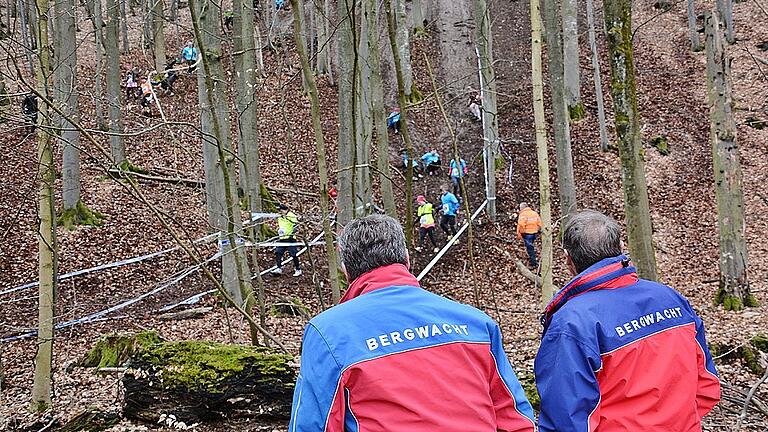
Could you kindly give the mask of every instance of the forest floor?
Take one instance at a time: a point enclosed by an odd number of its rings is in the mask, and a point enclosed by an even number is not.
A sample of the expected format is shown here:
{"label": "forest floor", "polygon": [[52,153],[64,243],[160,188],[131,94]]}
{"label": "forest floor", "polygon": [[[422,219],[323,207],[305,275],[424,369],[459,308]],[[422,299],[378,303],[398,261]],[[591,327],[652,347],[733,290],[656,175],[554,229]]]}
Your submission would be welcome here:
{"label": "forest floor", "polygon": [[[661,280],[685,294],[706,323],[709,341],[736,347],[768,328],[768,196],[767,187],[768,129],[758,130],[745,125],[746,117],[768,118],[768,82],[751,54],[763,56],[754,45],[768,40],[768,19],[753,0],[735,4],[734,12],[738,41],[732,48],[735,99],[742,159],[751,287],[761,307],[729,313],[711,303],[717,286],[717,226],[709,139],[704,54],[689,51],[684,4],[676,3],[663,15],[647,1],[635,9],[635,55],[644,138],[667,135],[672,153],[664,157],[649,146],[646,150],[646,165]],[[422,282],[425,288],[460,301],[474,303],[474,289],[480,290],[480,307],[501,323],[507,352],[520,377],[530,377],[541,330],[539,296],[532,284],[515,270],[515,260],[524,260],[525,250],[514,238],[516,208],[519,201],[539,202],[530,79],[530,19],[527,1],[493,2],[492,7],[500,129],[506,166],[497,173],[498,220],[492,224],[482,215],[474,227],[472,263],[463,238]],[[215,307],[206,317],[182,321],[161,321],[156,310],[212,287],[198,272],[171,287],[95,322],[69,327],[56,333],[54,374],[56,418],[63,420],[90,406],[119,413],[122,392],[117,375],[100,375],[78,368],[68,372],[66,366],[79,359],[101,334],[155,329],[166,339],[206,339],[247,344],[246,325],[214,297],[204,297],[199,304]],[[432,23],[426,35],[415,39],[412,54],[415,80],[426,100],[412,111],[416,155],[435,147],[445,156],[450,154],[450,137],[435,104],[424,56],[429,59],[458,137],[459,150],[470,166],[470,204],[473,209],[483,201],[481,129],[466,112],[467,86],[477,87],[477,72],[469,13],[471,1],[439,0],[426,16]],[[302,233],[309,239],[319,233],[317,182],[312,174],[316,160],[307,101],[301,93],[298,63],[291,49],[287,62],[277,53],[265,49],[266,77],[259,87],[262,168],[266,184],[303,216]],[[108,216],[102,228],[59,229],[61,273],[174,247],[172,238],[146,207],[134,198],[124,184],[104,177],[103,155],[84,143],[83,201]],[[2,125],[0,212],[0,291],[36,280],[35,195],[35,145],[33,137],[7,124]],[[138,264],[67,279],[58,286],[57,318],[60,323],[121,303],[157,287],[173,275],[193,266],[179,251]],[[579,206],[600,209],[623,221],[622,195],[617,154],[600,152],[590,58],[582,54],[582,93],[588,117],[571,127]],[[169,176],[203,179],[202,151],[193,126],[166,125],[126,140],[129,158],[135,164]],[[36,341],[32,338],[0,344],[9,387],[0,393],[0,427],[12,430],[39,420],[27,414]],[[187,238],[200,238],[208,233],[203,190],[174,184],[143,182],[140,189]],[[311,277],[327,272],[324,255],[319,248],[311,251],[315,266],[299,278],[266,278],[267,302],[273,304],[287,298],[299,299],[313,314],[321,310]],[[30,289],[0,296],[0,338],[14,336],[36,327],[36,290]],[[165,114],[174,121],[198,124],[197,83],[193,77],[182,76],[174,96],[161,98]],[[93,44],[84,43],[78,52],[82,87],[81,118],[94,129]],[[321,79],[321,107],[329,155],[336,155],[336,87]],[[298,317],[269,314],[268,326],[297,354],[305,319]],[[717,361],[722,381],[735,388],[746,390],[758,379],[740,360]],[[731,430],[742,406],[724,401],[705,420],[705,431]],[[125,110],[126,129],[132,133],[159,125],[163,119],[142,117],[135,103]],[[188,12],[182,8],[180,24],[167,30],[169,53],[181,48],[188,37]],[[122,60],[122,70],[152,63],[137,42]],[[436,200],[442,178],[425,177],[415,183],[415,192]],[[569,280],[560,251],[556,248],[555,283],[561,286]],[[746,430],[765,431],[767,419],[751,413],[745,420]],[[243,430],[285,430],[284,424],[237,424]],[[389,106],[394,105],[394,76],[384,68]],[[392,137],[389,159],[399,167],[399,137]],[[115,430],[145,430],[159,427],[122,422]],[[131,20],[131,41],[139,40],[140,16]],[[554,157],[551,153],[552,197],[557,202]],[[416,269],[422,268],[432,254],[414,255]],[[609,94],[607,61],[602,62],[604,93]],[[211,244],[198,247],[203,258],[216,252]],[[261,263],[272,263],[271,251],[264,250]],[[762,387],[757,397],[768,400],[768,387]],[[589,51],[585,32],[581,40],[582,53]],[[197,429],[222,430],[223,425],[206,425]],[[335,157],[329,157],[331,171],[336,169]],[[233,337],[227,331],[230,318]]]}

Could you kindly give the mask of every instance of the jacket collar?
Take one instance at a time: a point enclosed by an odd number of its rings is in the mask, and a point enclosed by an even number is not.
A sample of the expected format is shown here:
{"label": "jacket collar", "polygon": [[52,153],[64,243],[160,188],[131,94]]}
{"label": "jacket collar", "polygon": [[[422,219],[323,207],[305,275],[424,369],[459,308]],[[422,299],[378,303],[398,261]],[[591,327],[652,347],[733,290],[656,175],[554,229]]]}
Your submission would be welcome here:
{"label": "jacket collar", "polygon": [[546,307],[541,321],[546,330],[555,312],[571,299],[577,296],[593,290],[621,288],[636,283],[638,279],[636,269],[626,254],[604,259],[594,264],[575,277],[556,294]]}
{"label": "jacket collar", "polygon": [[420,287],[418,280],[411,274],[406,266],[402,264],[393,264],[380,267],[365,273],[353,281],[340,301],[342,303],[378,289],[396,286],[409,286]]}

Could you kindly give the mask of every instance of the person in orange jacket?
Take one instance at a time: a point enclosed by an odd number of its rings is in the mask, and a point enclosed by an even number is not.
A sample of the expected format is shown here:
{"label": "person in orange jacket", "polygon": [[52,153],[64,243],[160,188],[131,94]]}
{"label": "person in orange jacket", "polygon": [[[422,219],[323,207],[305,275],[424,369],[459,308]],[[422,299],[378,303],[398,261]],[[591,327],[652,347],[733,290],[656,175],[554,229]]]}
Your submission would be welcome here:
{"label": "person in orange jacket", "polygon": [[517,236],[518,240],[524,240],[528,255],[530,265],[534,268],[538,267],[535,249],[533,243],[542,227],[540,215],[530,208],[527,203],[521,202],[519,205],[520,212],[519,213],[517,227]]}

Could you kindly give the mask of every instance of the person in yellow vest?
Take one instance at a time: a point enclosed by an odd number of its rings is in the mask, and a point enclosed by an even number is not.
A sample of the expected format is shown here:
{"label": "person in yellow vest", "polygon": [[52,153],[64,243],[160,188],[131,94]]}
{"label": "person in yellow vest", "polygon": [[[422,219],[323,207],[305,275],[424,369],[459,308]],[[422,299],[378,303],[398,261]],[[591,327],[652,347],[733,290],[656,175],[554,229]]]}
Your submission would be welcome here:
{"label": "person in yellow vest", "polygon": [[436,224],[434,216],[434,208],[432,204],[428,202],[423,195],[417,196],[417,203],[419,206],[417,212],[417,221],[419,225],[419,242],[416,250],[420,253],[423,249],[425,237],[428,235],[434,248],[434,252],[438,252],[439,250],[436,243],[434,231],[435,231]]}
{"label": "person in yellow vest", "polygon": [[517,227],[517,236],[518,240],[523,240],[525,244],[529,258],[530,267],[537,268],[538,266],[536,256],[536,252],[533,243],[542,227],[540,215],[530,208],[527,203],[521,202],[519,205],[520,212],[519,213]]}
{"label": "person in yellow vest", "polygon": [[300,263],[297,255],[297,251],[296,240],[295,234],[297,229],[298,219],[297,215],[285,205],[281,204],[279,208],[281,215],[277,218],[278,226],[278,243],[289,243],[284,246],[277,246],[275,250],[275,257],[276,267],[271,273],[275,275],[282,275],[282,261],[286,250],[292,258],[294,269],[293,277],[297,277],[302,275],[302,271],[300,267]]}

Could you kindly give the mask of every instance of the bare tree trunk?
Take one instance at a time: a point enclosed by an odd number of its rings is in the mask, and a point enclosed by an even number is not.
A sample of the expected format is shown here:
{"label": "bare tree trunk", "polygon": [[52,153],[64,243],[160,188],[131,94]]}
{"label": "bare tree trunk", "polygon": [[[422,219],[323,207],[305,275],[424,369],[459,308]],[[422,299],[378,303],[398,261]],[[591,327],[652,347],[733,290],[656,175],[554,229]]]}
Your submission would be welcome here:
{"label": "bare tree trunk", "polygon": [[26,49],[25,50],[30,70],[34,76],[35,70],[35,62],[33,56],[34,49],[33,46],[32,37],[30,33],[30,28],[27,3],[26,0],[18,0],[19,4],[18,9],[21,21],[20,29],[21,31],[23,44]]}
{"label": "bare tree trunk", "polygon": [[101,0],[84,0],[83,3],[94,27],[95,51],[95,65],[96,67],[94,81],[95,81],[93,98],[95,111],[95,121],[97,128],[103,131],[108,130],[105,119],[103,104],[103,98],[104,94],[102,80],[104,68],[103,64],[104,60],[103,55],[104,51],[103,32],[102,25],[103,25]]}
{"label": "bare tree trunk", "polygon": [[496,161],[500,156],[498,126],[496,84],[493,66],[493,43],[490,14],[485,0],[475,0],[475,6],[476,40],[480,81],[480,89],[483,107],[482,116],[484,147],[485,178],[486,196],[488,202],[486,210],[491,221],[496,222],[496,188],[495,173]]}
{"label": "bare tree trunk", "polygon": [[724,48],[720,34],[720,25],[716,12],[705,12],[705,40],[707,56],[707,74],[713,155],[713,163],[718,216],[720,255],[719,263],[720,271],[720,284],[716,299],[717,304],[722,304],[726,310],[741,310],[745,306],[757,306],[756,299],[751,295],[747,272],[747,250],[744,236],[745,220],[743,203],[742,178],[736,134],[736,126],[733,115],[730,59]]}
{"label": "bare tree trunk", "polygon": [[330,46],[328,23],[329,18],[326,13],[325,7],[328,1],[318,0],[313,3],[315,10],[314,16],[317,33],[316,71],[319,76],[326,74],[328,66],[328,62]]}
{"label": "bare tree trunk", "polygon": [[611,84],[622,176],[627,233],[630,254],[641,278],[652,280],[657,280],[656,262],[653,243],[653,234],[642,152],[642,146],[637,103],[632,41],[631,0],[605,0],[604,5],[604,13],[611,70]]}
{"label": "bare tree trunk", "polygon": [[532,76],[533,98],[539,184],[540,202],[540,215],[542,222],[542,243],[540,265],[541,287],[541,299],[542,307],[547,305],[556,292],[553,282],[553,240],[551,210],[550,189],[547,133],[544,105],[542,59],[542,45],[540,0],[530,0],[531,16],[532,56]]}
{"label": "bare tree trunk", "polygon": [[164,0],[147,0],[152,2],[152,9],[151,13],[152,19],[152,44],[154,56],[155,67],[158,72],[164,71],[167,62],[165,48],[164,23],[165,23],[164,12]]}
{"label": "bare tree trunk", "polygon": [[[413,83],[413,76],[412,72],[410,51],[409,30],[406,12],[405,0],[394,0],[395,14],[395,24],[397,35],[397,46],[402,67],[402,71],[406,96],[406,100],[410,102],[412,97]],[[406,107],[400,106],[401,110]]]}
{"label": "bare tree trunk", "polygon": [[577,0],[562,0],[562,8],[561,8],[563,28],[564,81],[566,102],[567,102],[569,115],[571,120],[581,120],[584,116],[584,110],[580,95],[580,81],[579,50]]}
{"label": "bare tree trunk", "polygon": [[386,12],[389,40],[395,66],[395,70],[398,89],[398,102],[400,106],[400,130],[405,146],[407,159],[406,174],[406,206],[405,229],[406,242],[408,247],[413,247],[413,233],[414,229],[413,222],[414,213],[413,202],[413,177],[414,173],[412,163],[415,157],[409,132],[408,121],[408,111],[406,89],[406,81],[404,75],[403,64],[397,38],[397,30],[394,11],[392,8],[391,0],[384,0],[383,8]]}
{"label": "bare tree trunk", "polygon": [[[66,115],[76,122],[79,118],[78,110],[77,65],[75,22],[75,5],[73,0],[58,0],[56,4],[57,34],[55,40],[59,41],[56,53],[57,63],[56,72],[58,76],[56,87],[56,98]],[[61,138],[63,150],[62,176],[63,188],[63,205],[64,211],[77,211],[77,207],[80,200],[80,167],[79,134],[73,124],[62,124],[65,128],[61,133]]]}
{"label": "bare tree trunk", "polygon": [[242,305],[244,296],[251,292],[250,277],[243,248],[237,245],[238,239],[243,238],[242,225],[238,203],[234,172],[235,160],[231,147],[227,103],[224,86],[226,82],[222,62],[220,16],[220,10],[212,0],[205,0],[199,4],[192,0],[189,6],[195,30],[195,37],[202,56],[203,70],[198,72],[198,89],[201,117],[201,128],[203,137],[203,150],[206,181],[206,196],[209,224],[220,232],[219,243],[222,255],[222,282],[226,290],[238,305]]}
{"label": "bare tree trunk", "polygon": [[[107,63],[106,70],[107,97],[109,118],[109,131],[118,134],[123,132],[122,121],[120,111],[121,107],[120,96],[120,60],[118,42],[119,11],[117,7],[116,0],[106,0],[107,18],[105,32],[105,43]],[[117,165],[123,165],[127,167],[126,153],[123,138],[118,135],[110,135],[110,144],[113,161]]]}
{"label": "bare tree trunk", "polygon": [[544,23],[547,49],[548,70],[550,79],[555,140],[557,161],[556,159],[561,216],[564,217],[576,211],[577,206],[571,146],[568,108],[565,95],[562,36],[562,26],[559,20],[560,0],[543,0]]}
{"label": "bare tree trunk", "polygon": [[119,0],[120,14],[120,20],[121,42],[122,44],[121,49],[121,53],[126,54],[130,52],[130,48],[129,44],[128,35],[127,19],[126,10],[126,0]]}
{"label": "bare tree trunk", "polygon": [[[38,227],[37,233],[38,239],[39,271],[38,339],[30,410],[37,412],[45,411],[51,404],[53,340],[54,336],[56,272],[56,243],[55,210],[53,197],[55,178],[55,168],[50,135],[45,131],[49,124],[49,109],[46,103],[39,103],[37,142],[38,169],[40,177]],[[38,12],[38,61],[36,73],[37,92],[49,100],[49,69],[50,65],[49,52],[48,22],[49,6],[48,0],[37,0],[36,5]]]}
{"label": "bare tree trunk", "polygon": [[373,118],[377,143],[377,168],[379,175],[383,205],[386,213],[390,216],[397,218],[389,160],[389,141],[384,104],[380,59],[381,53],[379,42],[377,4],[376,0],[364,0],[364,10],[367,27],[367,39],[371,70],[370,89]]}
{"label": "bare tree trunk", "polygon": [[412,0],[411,5],[411,23],[409,27],[412,32],[418,29],[423,29],[425,20],[424,15],[422,0]]}
{"label": "bare tree trunk", "polygon": [[354,168],[356,153],[355,132],[356,114],[354,109],[355,105],[355,97],[357,61],[355,43],[357,38],[354,34],[354,25],[355,15],[352,0],[337,0],[339,26],[337,31],[338,43],[338,86],[339,108],[338,155],[337,169],[339,170],[337,181],[338,196],[337,203],[338,210],[337,221],[342,227],[354,217]]}
{"label": "bare tree trunk", "polygon": [[298,42],[297,47],[300,57],[302,70],[308,89],[311,105],[311,114],[317,150],[318,168],[318,177],[320,185],[320,204],[325,242],[329,268],[329,278],[331,285],[333,303],[338,304],[340,297],[340,290],[338,272],[338,261],[329,214],[329,201],[328,192],[329,188],[327,166],[327,157],[320,115],[320,110],[317,86],[309,62],[305,48],[305,44],[300,40],[303,36],[302,26],[303,6],[300,0],[291,0],[294,18],[294,34]]}
{"label": "bare tree trunk", "polygon": [[609,146],[607,132],[604,103],[604,98],[602,90],[601,74],[599,56],[596,39],[593,7],[592,0],[585,0],[586,4],[586,11],[589,41],[592,55],[592,63],[594,79],[595,93],[597,105],[600,137],[600,145],[601,151],[605,152],[609,150]]}
{"label": "bare tree trunk", "polygon": [[141,3],[143,22],[142,29],[143,45],[144,49],[153,47],[153,14],[152,9],[154,0],[140,0]]}
{"label": "bare tree trunk", "polygon": [[726,31],[726,41],[730,44],[735,43],[735,38],[733,22],[733,4],[734,0],[716,0],[716,4],[721,18],[724,22]]}
{"label": "bare tree trunk", "polygon": [[687,18],[689,33],[691,44],[691,49],[695,52],[701,51],[702,47],[698,33],[697,28],[697,17],[695,9],[695,0],[687,0]]}
{"label": "bare tree trunk", "polygon": [[[371,63],[380,60],[371,58],[369,50],[368,39],[367,20],[362,18],[360,24],[358,51],[359,65],[359,75],[356,81],[357,86],[355,90],[357,119],[356,128],[356,157],[355,162],[356,166],[354,170],[355,176],[355,212],[357,218],[370,214],[372,210],[372,190],[370,170],[369,166],[370,162],[373,122],[371,95],[370,89]],[[361,16],[365,13],[362,11]]]}

